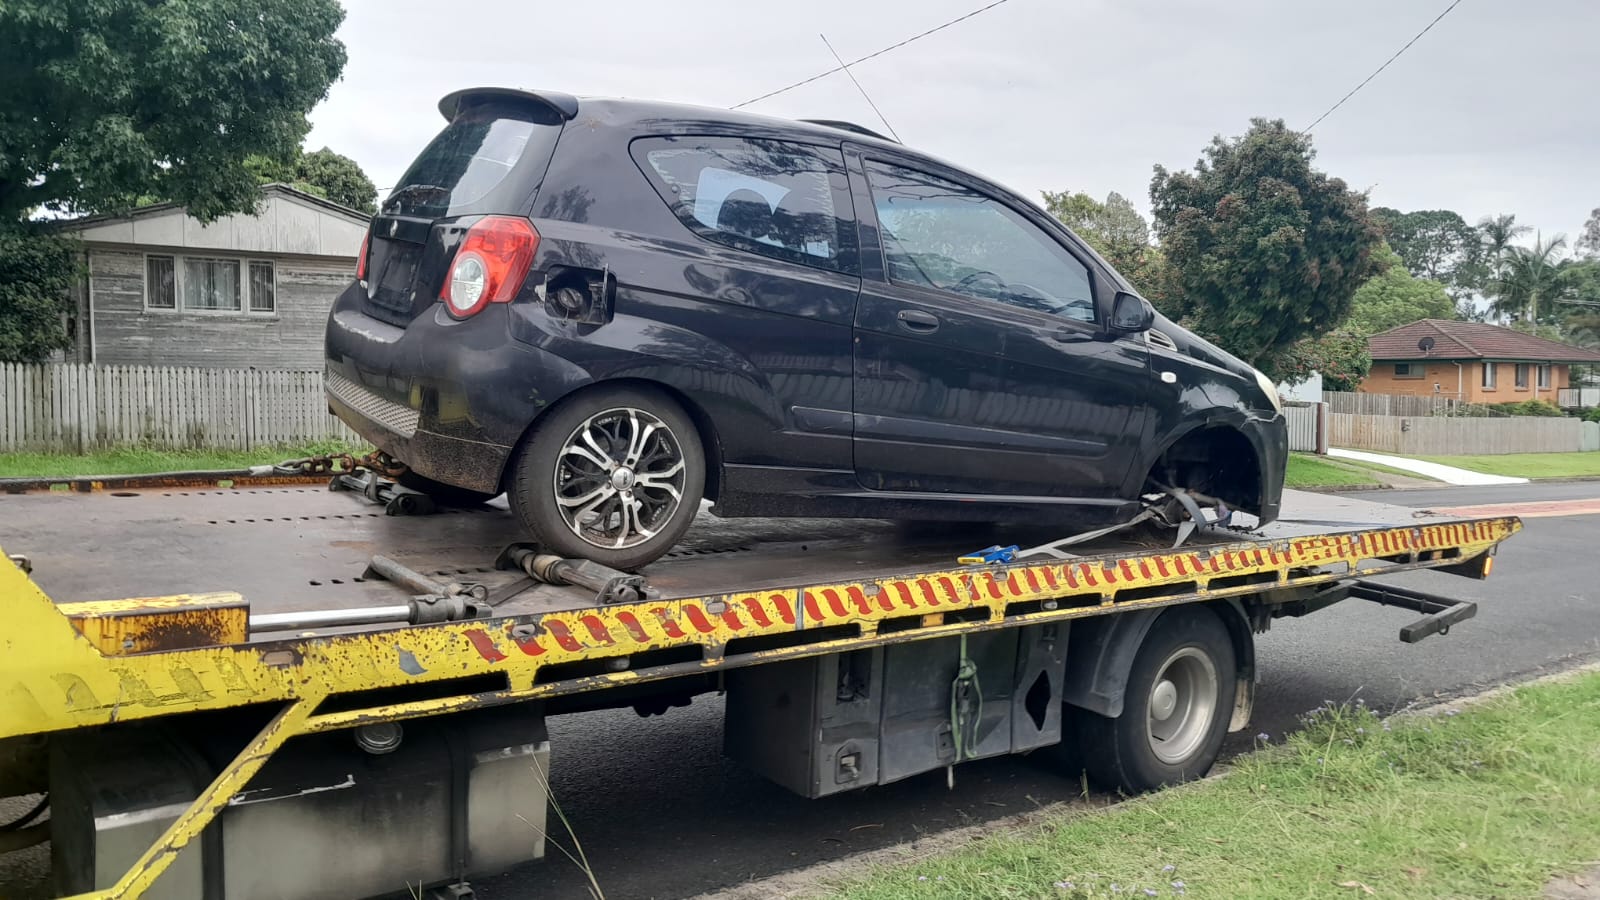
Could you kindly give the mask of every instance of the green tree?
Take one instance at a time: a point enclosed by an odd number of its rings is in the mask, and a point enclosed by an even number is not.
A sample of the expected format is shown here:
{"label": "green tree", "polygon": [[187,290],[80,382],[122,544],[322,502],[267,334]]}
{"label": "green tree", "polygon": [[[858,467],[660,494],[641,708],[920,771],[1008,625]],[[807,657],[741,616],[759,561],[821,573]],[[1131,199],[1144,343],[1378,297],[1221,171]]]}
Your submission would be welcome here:
{"label": "green tree", "polygon": [[354,160],[325,147],[317,151],[299,154],[291,163],[277,163],[262,157],[251,158],[247,163],[261,183],[276,182],[286,183],[298,189],[372,215],[376,213],[376,186]]}
{"label": "green tree", "polygon": [[1574,246],[1576,251],[1583,256],[1593,258],[1600,258],[1600,208],[1595,208],[1586,221]]}
{"label": "green tree", "polygon": [[1383,207],[1371,211],[1382,227],[1387,241],[1393,252],[1412,275],[1450,285],[1456,281],[1457,270],[1477,257],[1479,250],[1479,233],[1458,214],[1449,210],[1422,210],[1403,213],[1395,209]]}
{"label": "green tree", "polygon": [[244,163],[250,156],[292,160],[308,127],[305,114],[324,96],[345,65],[345,47],[333,36],[344,15],[337,0],[94,0],[6,0],[0,3],[0,118],[0,222],[18,222],[42,207],[61,212],[104,212],[131,206],[139,197],[162,197],[181,203],[202,220],[255,207],[258,183]]}
{"label": "green tree", "polygon": [[1383,272],[1369,279],[1354,293],[1351,315],[1346,324],[1351,329],[1369,335],[1427,318],[1455,318],[1456,304],[1443,285],[1437,281],[1415,277],[1388,245],[1381,245],[1374,257],[1387,267]]}
{"label": "green tree", "polygon": [[1323,376],[1323,389],[1331,391],[1355,391],[1372,367],[1366,333],[1344,327],[1317,338],[1298,341],[1283,354],[1279,363],[1278,377],[1289,382],[1303,381],[1315,372]]}
{"label": "green tree", "polygon": [[1381,241],[1380,230],[1368,212],[1365,197],[1313,167],[1314,152],[1309,138],[1276,121],[1254,119],[1249,133],[1234,139],[1215,138],[1192,172],[1169,172],[1158,165],[1151,188],[1156,228],[1184,314],[1191,326],[1270,375],[1278,375],[1280,356],[1299,340],[1329,331],[1349,317],[1354,292],[1382,266],[1373,254]]}
{"label": "green tree", "polygon": [[1165,259],[1159,250],[1151,244],[1149,224],[1127,199],[1116,192],[1110,192],[1103,203],[1084,193],[1054,192],[1045,191],[1043,195],[1046,210],[1089,244],[1144,296],[1166,312],[1170,304],[1165,276]]}
{"label": "green tree", "polygon": [[1558,235],[1547,241],[1536,235],[1533,247],[1512,245],[1501,256],[1502,262],[1492,288],[1492,304],[1497,313],[1516,317],[1524,323],[1537,324],[1543,321],[1551,324],[1559,314],[1557,303],[1572,296],[1573,288],[1567,271],[1572,261],[1565,259],[1566,238]]}
{"label": "green tree", "polygon": [[52,352],[69,347],[69,338],[62,323],[71,309],[69,292],[78,270],[76,244],[68,239],[40,234],[18,227],[0,227],[0,362],[33,363],[47,359]]}
{"label": "green tree", "polygon": [[1500,214],[1496,216],[1480,218],[1477,228],[1479,235],[1479,267],[1477,287],[1484,294],[1490,293],[1501,274],[1507,254],[1517,238],[1532,230],[1529,226],[1515,224],[1515,214]]}

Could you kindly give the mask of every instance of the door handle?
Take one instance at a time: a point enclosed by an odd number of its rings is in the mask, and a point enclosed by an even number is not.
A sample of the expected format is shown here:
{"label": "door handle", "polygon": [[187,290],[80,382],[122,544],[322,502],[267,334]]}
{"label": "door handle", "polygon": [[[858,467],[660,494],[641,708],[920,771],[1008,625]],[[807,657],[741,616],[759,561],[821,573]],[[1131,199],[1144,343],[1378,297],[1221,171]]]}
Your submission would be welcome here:
{"label": "door handle", "polygon": [[940,320],[932,314],[918,310],[902,309],[897,314],[897,321],[903,329],[916,333],[926,334],[934,332],[939,328]]}
{"label": "door handle", "polygon": [[1056,341],[1062,343],[1081,343],[1090,342],[1095,339],[1091,334],[1064,326],[1060,326],[1053,331],[1052,338]]}

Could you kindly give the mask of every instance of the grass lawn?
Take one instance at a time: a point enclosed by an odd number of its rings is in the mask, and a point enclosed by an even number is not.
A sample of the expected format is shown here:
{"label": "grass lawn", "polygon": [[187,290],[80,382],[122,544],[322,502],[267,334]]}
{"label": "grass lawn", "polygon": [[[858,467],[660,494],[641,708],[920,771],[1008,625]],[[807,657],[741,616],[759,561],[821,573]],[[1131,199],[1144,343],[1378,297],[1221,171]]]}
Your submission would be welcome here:
{"label": "grass lawn", "polygon": [[1382,484],[1380,480],[1352,466],[1310,454],[1291,453],[1286,470],[1285,486],[1289,488],[1306,488]]}
{"label": "grass lawn", "polygon": [[1396,720],[1391,729],[1362,707],[1314,710],[1305,729],[1281,744],[1239,759],[1227,777],[1162,792],[1103,810],[1065,814],[1052,824],[987,837],[951,854],[878,870],[828,894],[859,900],[950,898],[1218,897],[1236,898],[1330,897],[1358,900],[1368,895],[1414,898],[1537,897],[1552,875],[1580,870],[1600,857],[1600,674],[1521,688],[1455,714]]}
{"label": "grass lawn", "polygon": [[136,448],[111,450],[82,455],[35,453],[0,453],[0,477],[65,477],[85,475],[123,475],[178,471],[229,470],[279,462],[288,459],[325,453],[342,452],[352,449],[338,442],[325,442],[313,445],[249,451],[217,450],[160,450]]}
{"label": "grass lawn", "polygon": [[1570,452],[1566,453],[1537,453],[1479,456],[1429,456],[1422,459],[1483,473],[1515,477],[1546,478],[1582,476],[1600,476],[1600,452]]}

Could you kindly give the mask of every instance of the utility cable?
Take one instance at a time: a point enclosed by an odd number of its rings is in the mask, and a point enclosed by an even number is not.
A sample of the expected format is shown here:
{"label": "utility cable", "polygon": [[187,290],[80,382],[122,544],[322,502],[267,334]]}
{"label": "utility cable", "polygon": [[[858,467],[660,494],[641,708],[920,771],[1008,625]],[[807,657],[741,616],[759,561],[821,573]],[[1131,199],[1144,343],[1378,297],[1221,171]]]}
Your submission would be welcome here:
{"label": "utility cable", "polygon": [[797,82],[732,106],[731,109],[739,109],[784,93],[813,82],[863,62],[877,57],[952,26],[1010,1],[1008,0],[994,0],[989,4],[879,50]]}
{"label": "utility cable", "polygon": [[1403,54],[1414,44],[1460,4],[1461,0],[1454,0],[1441,13],[1368,76],[1318,117],[1302,131],[1300,135],[1306,135],[1320,123],[1350,99]]}

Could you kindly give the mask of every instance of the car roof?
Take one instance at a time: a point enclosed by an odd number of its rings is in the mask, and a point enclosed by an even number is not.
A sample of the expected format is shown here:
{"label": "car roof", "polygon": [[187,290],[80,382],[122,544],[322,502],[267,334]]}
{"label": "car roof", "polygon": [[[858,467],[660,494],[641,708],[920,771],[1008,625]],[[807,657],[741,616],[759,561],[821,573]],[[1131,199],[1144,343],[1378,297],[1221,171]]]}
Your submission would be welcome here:
{"label": "car roof", "polygon": [[587,110],[617,125],[639,128],[651,125],[673,129],[709,127],[719,132],[753,131],[769,139],[793,138],[815,142],[838,143],[846,141],[862,146],[912,156],[997,189],[1025,202],[1026,198],[979,173],[892,140],[862,126],[838,119],[788,119],[737,110],[663,101],[573,95],[554,91],[488,87],[477,87],[456,91],[442,98],[438,107],[446,119],[453,119],[463,104],[470,101],[501,99],[537,103],[567,120],[577,119]]}

